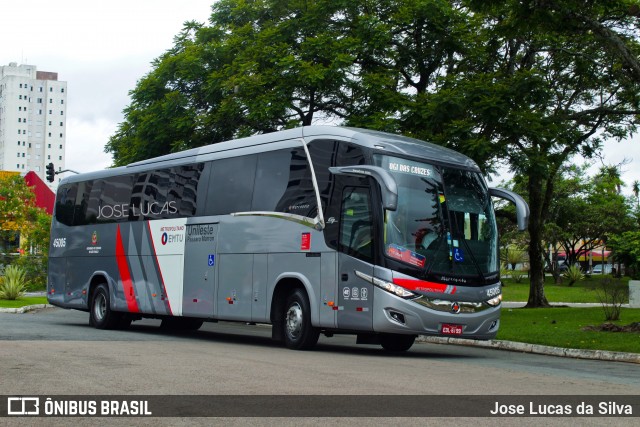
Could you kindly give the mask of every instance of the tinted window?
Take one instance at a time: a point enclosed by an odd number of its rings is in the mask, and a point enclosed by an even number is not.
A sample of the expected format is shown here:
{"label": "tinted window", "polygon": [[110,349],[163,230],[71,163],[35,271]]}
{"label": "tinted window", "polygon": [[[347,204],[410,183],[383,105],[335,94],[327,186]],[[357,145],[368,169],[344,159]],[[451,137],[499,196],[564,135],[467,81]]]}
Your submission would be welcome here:
{"label": "tinted window", "polygon": [[373,224],[369,191],[367,188],[345,187],[343,195],[340,224],[341,224],[340,241],[340,249],[345,252],[358,258],[369,261],[373,259]]}
{"label": "tinted window", "polygon": [[56,204],[56,220],[67,225],[81,225],[113,222],[188,217],[196,214],[197,200],[197,187],[205,164],[200,164],[180,166],[142,173],[116,176],[62,186],[58,192]]}
{"label": "tinted window", "polygon": [[290,151],[286,150],[280,150],[258,154],[257,166],[255,180],[255,189],[251,209],[253,211],[275,211],[289,184],[289,168],[291,157]]}
{"label": "tinted window", "polygon": [[315,193],[311,177],[309,166],[304,149],[301,147],[288,150],[290,158],[287,186],[282,196],[278,202],[275,210],[279,212],[289,213],[312,218],[316,216],[317,208]]}
{"label": "tinted window", "polygon": [[174,173],[172,177],[172,184],[168,196],[168,201],[177,201],[178,216],[183,217],[195,216],[197,209],[197,202],[198,186],[201,175],[204,169],[204,164],[201,163],[196,165],[184,166],[173,168]]}
{"label": "tinted window", "polygon": [[212,162],[211,176],[205,210],[205,214],[210,215],[217,215],[250,211],[253,192],[257,155],[252,155],[218,160]]}
{"label": "tinted window", "polygon": [[308,149],[313,163],[319,190],[323,210],[326,210],[327,205],[333,191],[334,191],[333,176],[329,171],[329,167],[336,165],[338,153],[338,142],[330,140],[317,140],[308,145]]}
{"label": "tinted window", "polygon": [[309,150],[318,182],[321,201],[325,218],[326,226],[324,233],[326,245],[337,250],[339,238],[339,218],[341,217],[342,191],[345,185],[367,185],[366,179],[352,177],[336,176],[330,173],[328,168],[332,166],[365,165],[365,157],[361,147],[344,142],[340,142],[332,140],[315,140],[309,144]]}
{"label": "tinted window", "polygon": [[385,252],[388,257],[424,269],[426,273],[460,274],[482,278],[499,270],[496,227],[491,200],[484,181],[479,173],[429,164],[392,156],[376,156],[376,162],[392,174],[398,186],[398,205],[396,211],[387,211],[385,221]]}
{"label": "tinted window", "polygon": [[75,207],[75,203],[78,186],[78,184],[72,184],[70,185],[65,185],[58,188],[55,208],[56,220],[61,223],[67,225],[73,225],[73,220]]}
{"label": "tinted window", "polygon": [[[124,175],[122,176],[116,176],[103,179],[94,180],[91,186],[91,193],[89,197],[89,207],[86,212],[87,223],[99,223],[121,221],[128,221],[128,214],[131,209],[130,202],[134,175]],[[75,225],[80,225],[76,217]]]}
{"label": "tinted window", "polygon": [[316,217],[316,199],[308,163],[304,149],[300,147],[263,153],[258,156],[254,195],[251,209],[255,211],[271,211],[289,213],[309,217]]}
{"label": "tinted window", "polygon": [[137,174],[131,199],[132,209],[129,210],[129,220],[163,219],[195,216],[197,206],[197,189],[201,174],[204,168],[204,163],[192,165],[178,166],[171,168]]}

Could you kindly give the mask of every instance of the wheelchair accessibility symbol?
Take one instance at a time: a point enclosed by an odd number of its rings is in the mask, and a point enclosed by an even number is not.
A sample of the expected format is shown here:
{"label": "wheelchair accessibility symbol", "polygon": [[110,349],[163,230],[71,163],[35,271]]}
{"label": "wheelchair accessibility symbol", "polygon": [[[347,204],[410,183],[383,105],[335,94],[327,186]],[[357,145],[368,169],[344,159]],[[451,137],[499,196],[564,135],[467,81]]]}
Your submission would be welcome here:
{"label": "wheelchair accessibility symbol", "polygon": [[453,255],[454,253],[454,260],[457,262],[464,262],[464,256],[462,251],[458,248],[454,248]]}
{"label": "wheelchair accessibility symbol", "polygon": [[210,267],[214,266],[215,262],[215,258],[213,254],[209,254],[208,257],[208,266]]}

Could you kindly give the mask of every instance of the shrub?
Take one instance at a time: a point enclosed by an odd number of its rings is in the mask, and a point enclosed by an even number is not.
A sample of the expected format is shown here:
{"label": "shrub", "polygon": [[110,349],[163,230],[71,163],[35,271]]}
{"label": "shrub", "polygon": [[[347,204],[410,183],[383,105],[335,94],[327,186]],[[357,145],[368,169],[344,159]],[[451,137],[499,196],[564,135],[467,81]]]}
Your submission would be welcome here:
{"label": "shrub", "polygon": [[603,308],[605,315],[605,320],[610,321],[619,320],[621,311],[621,306],[628,300],[628,288],[622,286],[620,281],[614,282],[610,277],[602,280],[597,292],[598,298]]}
{"label": "shrub", "polygon": [[583,279],[584,275],[579,265],[573,265],[568,267],[568,268],[563,275],[564,278],[568,280],[568,286],[572,286],[575,283]]}
{"label": "shrub", "polygon": [[510,265],[512,270],[515,270],[516,265],[526,262],[528,258],[527,252],[524,248],[517,245],[507,245],[501,249],[500,254],[500,258],[501,262],[507,265],[507,269]]}
{"label": "shrub", "polygon": [[18,266],[24,270],[25,274],[26,290],[29,291],[37,291],[46,289],[47,279],[47,269],[48,257],[41,255],[24,255],[16,258],[12,264]]}
{"label": "shrub", "polygon": [[26,284],[26,272],[21,268],[14,265],[10,265],[4,268],[4,275],[1,279],[0,284],[0,299],[10,300],[14,300],[22,296],[25,290]]}
{"label": "shrub", "polygon": [[518,270],[514,270],[510,272],[511,276],[515,283],[522,283],[524,278],[526,277],[527,273],[526,271]]}
{"label": "shrub", "polygon": [[[505,264],[501,264],[500,275],[503,279],[508,277],[512,279],[514,283],[521,283],[526,275],[527,277],[527,271],[517,270],[510,270]],[[504,282],[503,285],[504,287]]]}

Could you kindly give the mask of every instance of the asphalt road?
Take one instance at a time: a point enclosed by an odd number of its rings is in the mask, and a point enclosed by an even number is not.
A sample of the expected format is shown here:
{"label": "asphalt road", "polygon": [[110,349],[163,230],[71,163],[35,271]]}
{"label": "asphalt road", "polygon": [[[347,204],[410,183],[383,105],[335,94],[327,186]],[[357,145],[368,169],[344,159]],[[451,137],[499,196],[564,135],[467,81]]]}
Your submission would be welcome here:
{"label": "asphalt road", "polygon": [[[399,355],[390,355],[377,346],[355,344],[355,336],[322,337],[314,351],[291,351],[271,342],[269,326],[237,323],[206,323],[199,331],[178,334],[161,331],[156,320],[135,321],[129,331],[101,331],[88,326],[88,313],[55,309],[45,309],[25,314],[0,313],[0,394],[94,395],[115,394],[140,395],[184,394],[189,395],[476,395],[611,395],[640,396],[640,367],[626,363],[571,359],[469,347],[416,343],[409,352]],[[620,425],[621,419],[592,418],[579,423],[583,425]],[[454,419],[440,419],[446,424],[454,425]]]}

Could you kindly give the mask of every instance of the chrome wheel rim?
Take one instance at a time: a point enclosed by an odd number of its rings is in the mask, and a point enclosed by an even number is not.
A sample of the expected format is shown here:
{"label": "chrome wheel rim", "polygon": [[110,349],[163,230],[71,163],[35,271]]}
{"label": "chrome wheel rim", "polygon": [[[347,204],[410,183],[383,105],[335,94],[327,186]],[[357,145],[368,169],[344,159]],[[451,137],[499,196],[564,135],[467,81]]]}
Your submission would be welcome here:
{"label": "chrome wheel rim", "polygon": [[296,340],[300,335],[302,327],[303,321],[303,314],[301,306],[295,301],[288,309],[286,315],[285,321],[287,334],[291,339]]}
{"label": "chrome wheel rim", "polygon": [[94,303],[94,313],[96,320],[101,321],[104,319],[106,313],[107,307],[107,301],[105,296],[103,293],[99,293],[96,297]]}

